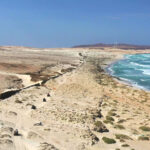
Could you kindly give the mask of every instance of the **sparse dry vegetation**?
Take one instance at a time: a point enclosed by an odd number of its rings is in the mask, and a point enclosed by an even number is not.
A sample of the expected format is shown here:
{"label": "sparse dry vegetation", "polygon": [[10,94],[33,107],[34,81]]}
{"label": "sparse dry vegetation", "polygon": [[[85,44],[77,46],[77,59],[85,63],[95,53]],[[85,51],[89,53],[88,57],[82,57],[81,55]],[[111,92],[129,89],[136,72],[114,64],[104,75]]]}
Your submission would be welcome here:
{"label": "sparse dry vegetation", "polygon": [[115,140],[110,138],[104,137],[101,139],[107,144],[115,144],[117,142]]}

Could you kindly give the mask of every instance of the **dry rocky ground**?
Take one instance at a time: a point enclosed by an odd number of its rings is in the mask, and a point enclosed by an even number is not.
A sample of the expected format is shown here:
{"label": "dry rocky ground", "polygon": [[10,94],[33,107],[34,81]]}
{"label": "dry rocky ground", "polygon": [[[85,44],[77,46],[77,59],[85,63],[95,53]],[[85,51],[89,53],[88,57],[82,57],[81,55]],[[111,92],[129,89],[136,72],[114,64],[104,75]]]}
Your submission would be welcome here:
{"label": "dry rocky ground", "polygon": [[[10,97],[0,101],[0,150],[85,150],[127,150],[150,150],[150,93],[130,86],[122,83],[111,77],[104,71],[105,67],[112,62],[122,58],[123,54],[130,53],[129,51],[113,50],[114,49],[109,50],[87,49],[80,48],[76,49],[40,49],[13,47],[1,47],[0,60],[0,65],[1,77],[5,84],[5,80],[4,76],[8,76],[10,79],[5,86],[1,86],[1,91],[9,88],[18,88],[27,87],[40,81],[45,79],[45,82],[37,86],[33,86],[29,88],[23,89],[18,93]],[[132,51],[133,53],[140,53],[144,51]],[[21,82],[12,82],[15,80],[20,81]]]}

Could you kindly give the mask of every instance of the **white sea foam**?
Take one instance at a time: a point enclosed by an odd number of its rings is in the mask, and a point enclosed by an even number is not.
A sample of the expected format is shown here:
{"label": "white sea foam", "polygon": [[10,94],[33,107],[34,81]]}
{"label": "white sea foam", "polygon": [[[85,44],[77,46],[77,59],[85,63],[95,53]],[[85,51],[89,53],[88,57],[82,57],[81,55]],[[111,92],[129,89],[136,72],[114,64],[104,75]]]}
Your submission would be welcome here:
{"label": "white sea foam", "polygon": [[150,54],[140,54],[143,56],[147,58],[150,58]]}
{"label": "white sea foam", "polygon": [[[147,56],[147,54],[140,54],[136,56],[132,55],[125,55],[125,59],[121,61],[118,61],[116,66],[115,67],[115,71],[113,67],[114,64],[111,65],[108,69],[111,75],[114,76],[118,77],[121,81],[129,85],[145,90],[150,90],[150,87],[147,85],[144,86],[144,82],[146,81],[149,82],[147,75],[150,76],[150,59],[149,61],[150,55]],[[143,62],[145,63],[147,64],[143,64]],[[142,62],[142,64],[139,63]],[[136,79],[134,77],[135,75]],[[136,59],[136,63],[135,61]]]}
{"label": "white sea foam", "polygon": [[136,82],[134,82],[131,80],[123,78],[120,78],[123,82],[131,86],[136,87],[140,89],[146,90],[150,90],[146,88],[147,87],[141,86]]}
{"label": "white sea foam", "polygon": [[112,66],[111,66],[107,68],[108,72],[112,75],[114,75],[114,69],[113,71]]}
{"label": "white sea foam", "polygon": [[141,79],[139,80],[141,81],[145,81],[147,80]]}
{"label": "white sea foam", "polygon": [[142,69],[140,70],[144,73],[142,74],[149,75],[150,77],[150,69]]}
{"label": "white sea foam", "polygon": [[131,65],[138,66],[145,68],[150,68],[150,65],[145,65],[133,62],[130,62]]}

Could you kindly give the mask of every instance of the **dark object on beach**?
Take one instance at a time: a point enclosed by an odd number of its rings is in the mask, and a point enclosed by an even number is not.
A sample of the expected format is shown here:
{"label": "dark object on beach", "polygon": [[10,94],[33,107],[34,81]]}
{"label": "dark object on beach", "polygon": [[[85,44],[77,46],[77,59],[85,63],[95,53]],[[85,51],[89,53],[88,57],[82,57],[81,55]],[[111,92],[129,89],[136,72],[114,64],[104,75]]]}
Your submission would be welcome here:
{"label": "dark object on beach", "polygon": [[18,130],[17,128],[14,132],[14,136],[20,136],[21,134],[20,135]]}
{"label": "dark object on beach", "polygon": [[43,102],[46,102],[46,100],[47,99],[43,98]]}
{"label": "dark object on beach", "polygon": [[97,118],[102,118],[103,117],[101,111],[101,109],[97,109],[96,111],[96,109],[92,111],[92,115],[94,120]]}
{"label": "dark object on beach", "polygon": [[83,56],[82,53],[79,53],[79,56]]}
{"label": "dark object on beach", "polygon": [[101,109],[99,109],[95,115],[96,117],[101,118],[103,117],[101,111]]}
{"label": "dark object on beach", "polygon": [[35,110],[36,108],[36,106],[35,105],[31,105],[33,106],[30,108]]}
{"label": "dark object on beach", "polygon": [[42,126],[43,125],[42,122],[38,122],[40,123],[35,123],[34,126]]}
{"label": "dark object on beach", "polygon": [[50,97],[50,94],[48,92],[47,97]]}

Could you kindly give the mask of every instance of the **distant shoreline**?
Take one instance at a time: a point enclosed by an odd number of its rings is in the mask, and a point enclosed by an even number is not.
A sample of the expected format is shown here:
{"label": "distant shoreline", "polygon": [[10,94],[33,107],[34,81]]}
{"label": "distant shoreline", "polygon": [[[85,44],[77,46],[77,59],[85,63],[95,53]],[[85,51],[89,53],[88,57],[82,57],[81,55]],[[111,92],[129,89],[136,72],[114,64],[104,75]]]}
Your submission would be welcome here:
{"label": "distant shoreline", "polygon": [[[127,79],[118,77],[112,74],[114,73],[112,73],[113,69],[111,72],[111,67],[118,62],[125,59],[129,59],[127,58],[125,58],[125,56],[126,54],[124,54],[122,59],[117,60],[113,62],[106,67],[104,69],[106,73],[114,79],[123,84],[125,84],[129,86],[137,89],[142,90],[149,92],[150,92],[150,90],[147,89],[141,86],[136,84],[137,83],[134,83],[131,81]],[[138,55],[136,54],[132,54],[133,55]],[[142,54],[146,54],[148,53],[144,53]],[[128,54],[128,55],[132,55],[130,54]]]}
{"label": "distant shoreline", "polygon": [[144,45],[130,44],[123,43],[113,44],[98,43],[96,44],[89,44],[73,46],[72,48],[115,48],[125,50],[143,50],[150,49],[150,45]]}

